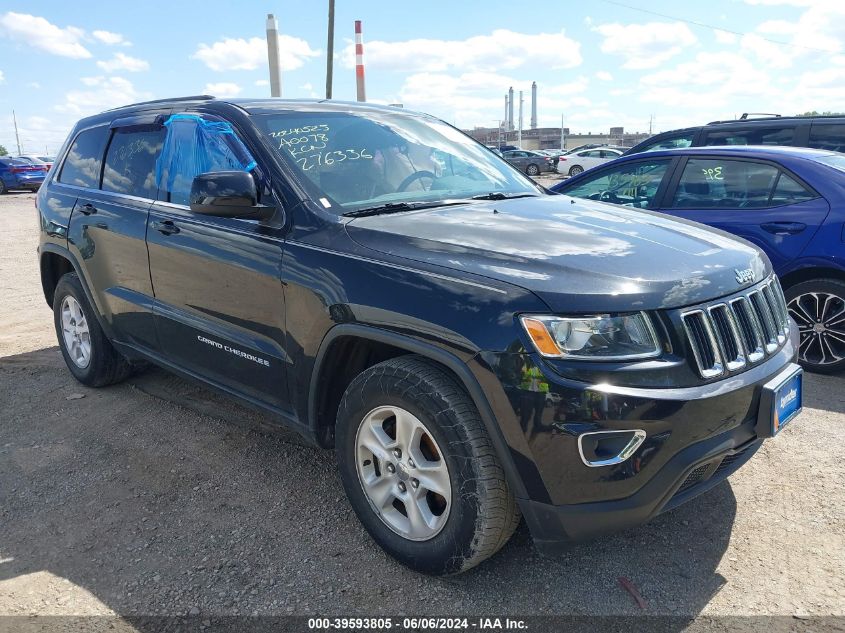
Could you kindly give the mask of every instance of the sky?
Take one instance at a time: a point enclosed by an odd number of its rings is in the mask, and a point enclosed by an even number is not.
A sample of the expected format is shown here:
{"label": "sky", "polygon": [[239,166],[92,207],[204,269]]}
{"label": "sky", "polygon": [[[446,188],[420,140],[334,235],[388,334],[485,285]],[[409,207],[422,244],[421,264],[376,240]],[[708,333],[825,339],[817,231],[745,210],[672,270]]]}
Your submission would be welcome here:
{"label": "sky", "polygon": [[[334,99],[355,100],[353,20],[362,19],[368,100],[431,113],[462,128],[497,125],[504,115],[504,96],[509,87],[524,91],[524,128],[529,126],[531,82],[537,81],[539,126],[568,126],[572,132],[605,132],[613,125],[632,132],[660,131],[737,117],[744,112],[795,114],[810,111],[845,111],[845,0],[716,0],[685,2],[659,0],[519,2],[336,0]],[[228,0],[128,2],[124,0],[22,3],[0,1],[0,144],[16,154],[12,114],[14,109],[24,152],[55,154],[75,120],[106,109],[148,99],[206,93],[221,97],[269,97],[265,33],[266,13],[275,13],[279,22],[283,72],[283,97],[304,98],[325,96],[327,0],[299,1]]]}

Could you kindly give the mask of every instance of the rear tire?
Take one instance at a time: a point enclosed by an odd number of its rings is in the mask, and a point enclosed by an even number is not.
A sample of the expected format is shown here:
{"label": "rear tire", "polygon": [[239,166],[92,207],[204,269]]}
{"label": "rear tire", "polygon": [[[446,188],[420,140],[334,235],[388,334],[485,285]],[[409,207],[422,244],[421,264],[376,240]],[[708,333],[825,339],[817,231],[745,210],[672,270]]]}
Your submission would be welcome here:
{"label": "rear tire", "polygon": [[569,170],[569,175],[572,176],[578,175],[584,171],[583,167],[582,167],[578,165],[573,165]]}
{"label": "rear tire", "polygon": [[534,164],[529,164],[526,169],[526,173],[530,176],[534,176],[539,175],[540,171],[540,170],[538,166]]}
{"label": "rear tire", "polygon": [[342,482],[354,511],[374,540],[393,557],[418,572],[436,575],[461,573],[489,558],[505,544],[519,523],[519,510],[474,403],[452,376],[434,363],[417,356],[403,356],[374,365],[355,378],[346,390],[338,410],[336,446]]}
{"label": "rear tire", "polygon": [[67,273],[58,281],[53,300],[54,322],[60,349],[70,372],[81,383],[90,387],[101,387],[122,381],[131,373],[131,364],[115,350],[100,326],[96,315],[88,301],[80,281],[76,273]]}
{"label": "rear tire", "polygon": [[0,178],[0,195],[2,195],[8,193],[8,189],[4,182]]}
{"label": "rear tire", "polygon": [[806,370],[818,373],[835,373],[845,369],[845,283],[835,279],[821,278],[798,283],[786,288],[784,292],[790,315],[799,327],[799,362]]}

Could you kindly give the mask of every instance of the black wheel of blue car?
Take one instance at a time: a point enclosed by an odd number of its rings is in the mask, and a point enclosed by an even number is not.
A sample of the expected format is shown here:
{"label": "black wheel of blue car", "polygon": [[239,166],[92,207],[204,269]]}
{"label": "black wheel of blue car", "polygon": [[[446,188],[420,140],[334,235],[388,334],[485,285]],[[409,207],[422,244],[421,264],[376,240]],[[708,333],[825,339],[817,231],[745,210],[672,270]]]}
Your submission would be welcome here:
{"label": "black wheel of blue car", "polygon": [[4,182],[0,178],[0,195],[8,193],[8,189]]}
{"label": "black wheel of blue car", "polygon": [[418,572],[436,575],[458,574],[489,558],[505,544],[519,523],[520,513],[474,403],[455,379],[438,365],[418,356],[404,356],[380,363],[359,374],[348,387],[339,406],[336,431],[336,448],[342,482],[355,513],[375,541],[394,558]]}
{"label": "black wheel of blue car", "polygon": [[526,169],[526,173],[531,176],[535,176],[540,174],[540,168],[535,164],[529,164]]}
{"label": "black wheel of blue car", "polygon": [[845,283],[831,279],[818,279],[798,283],[786,289],[785,293],[790,315],[798,325],[799,333],[799,362],[808,370],[820,373],[833,373],[845,369]]}

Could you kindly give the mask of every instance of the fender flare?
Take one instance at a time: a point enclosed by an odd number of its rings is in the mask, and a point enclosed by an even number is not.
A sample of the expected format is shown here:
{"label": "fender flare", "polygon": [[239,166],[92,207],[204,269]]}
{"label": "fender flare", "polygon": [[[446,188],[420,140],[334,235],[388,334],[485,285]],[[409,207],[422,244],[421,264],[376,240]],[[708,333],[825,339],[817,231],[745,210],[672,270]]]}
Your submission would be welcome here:
{"label": "fender flare", "polygon": [[97,321],[109,340],[113,340],[113,331],[109,324],[103,319],[99,306],[94,297],[88,285],[87,280],[77,259],[67,248],[51,243],[42,243],[39,248],[39,272],[41,267],[41,261],[45,253],[51,253],[56,254],[64,258],[70,262],[71,266],[78,277],[89,304],[93,308]]}
{"label": "fender flare", "polygon": [[330,329],[323,339],[317,352],[311,374],[308,397],[308,423],[310,436],[317,438],[317,389],[325,355],[335,340],[344,336],[350,336],[387,344],[427,358],[445,366],[453,373],[469,395],[476,407],[493,445],[511,491],[517,499],[527,499],[527,493],[491,406],[479,382],[466,363],[453,353],[441,347],[405,335],[375,327],[356,323],[337,324]]}

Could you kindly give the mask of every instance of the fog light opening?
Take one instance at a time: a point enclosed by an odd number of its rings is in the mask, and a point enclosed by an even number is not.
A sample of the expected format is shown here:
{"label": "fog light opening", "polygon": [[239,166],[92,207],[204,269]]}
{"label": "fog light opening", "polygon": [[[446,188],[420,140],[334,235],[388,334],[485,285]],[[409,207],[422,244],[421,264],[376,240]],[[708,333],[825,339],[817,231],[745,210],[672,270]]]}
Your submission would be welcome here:
{"label": "fog light opening", "polygon": [[619,430],[590,432],[579,435],[578,444],[579,453],[582,461],[587,467],[598,467],[614,465],[624,462],[636,452],[645,439],[647,432],[637,429],[635,430]]}

